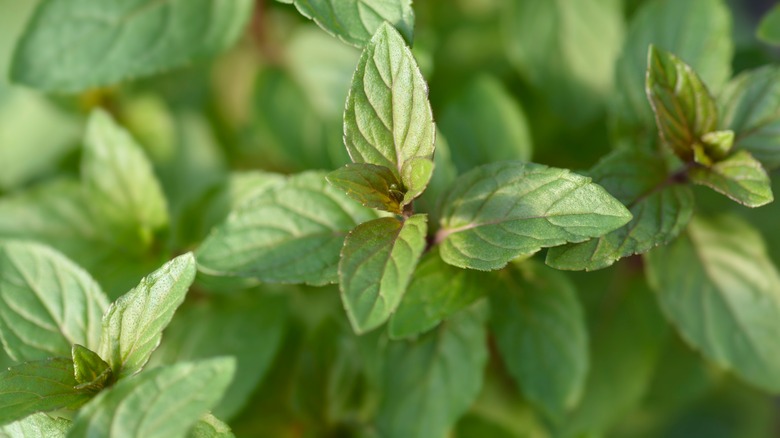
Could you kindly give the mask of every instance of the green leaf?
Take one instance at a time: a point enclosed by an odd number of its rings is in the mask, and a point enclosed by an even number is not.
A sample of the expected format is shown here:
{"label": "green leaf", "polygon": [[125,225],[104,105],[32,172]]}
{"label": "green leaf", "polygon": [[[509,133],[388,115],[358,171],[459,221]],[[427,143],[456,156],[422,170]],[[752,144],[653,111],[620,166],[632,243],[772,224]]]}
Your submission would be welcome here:
{"label": "green leaf", "polygon": [[565,275],[537,263],[525,262],[507,271],[503,278],[504,287],[496,288],[491,296],[491,324],[501,356],[511,375],[519,386],[526,398],[542,407],[545,412],[553,418],[560,419],[565,412],[576,405],[584,388],[589,359],[587,347],[587,331],[582,309],[577,297],[575,288]]}
{"label": "green leaf", "polygon": [[187,437],[191,438],[236,438],[229,426],[211,414],[205,414],[194,426]]}
{"label": "green leaf", "polygon": [[717,129],[718,115],[716,103],[704,84],[694,70],[673,54],[651,45],[648,54],[648,65],[646,85],[647,96],[654,111],[659,132],[662,139],[684,162],[694,158],[694,147],[701,144],[703,135]]}
{"label": "green leaf", "polygon": [[764,42],[771,45],[780,46],[780,5],[775,5],[761,20],[757,29],[756,34],[759,39]]}
{"label": "green leaf", "polygon": [[[369,44],[371,38],[384,22],[388,22],[397,28],[408,42],[412,41],[415,19],[411,0],[294,0],[295,5],[301,14],[313,20],[323,29],[330,34],[349,44],[359,47]],[[289,3],[294,1],[285,1]]]}
{"label": "green leaf", "polygon": [[720,110],[723,126],[735,132],[735,148],[748,151],[768,169],[774,169],[780,167],[780,138],[777,133],[780,128],[780,67],[774,66],[767,66],[744,72],[737,76],[729,82],[719,97]]}
{"label": "green leaf", "polygon": [[748,224],[732,216],[723,216],[713,220],[693,219],[687,232],[671,245],[657,249],[646,255],[648,278],[654,289],[664,313],[685,340],[714,362],[733,371],[746,381],[772,392],[780,392],[780,346],[776,341],[780,335],[780,275],[768,257],[761,236]]}
{"label": "green leaf", "polygon": [[733,148],[735,136],[734,132],[730,130],[726,130],[724,131],[715,131],[704,134],[701,139],[705,150],[713,159],[719,160],[727,156],[728,152]]}
{"label": "green leaf", "polygon": [[547,252],[546,263],[553,268],[571,270],[596,270],[610,266],[621,258],[644,253],[659,245],[667,244],[683,231],[692,216],[694,203],[693,193],[688,185],[677,182],[669,173],[664,159],[655,152],[646,151],[639,148],[622,148],[614,151],[601,160],[588,174],[627,207],[634,217],[624,226],[602,236],[579,243],[574,243],[552,248]]}
{"label": "green leaf", "polygon": [[409,205],[414,199],[418,197],[424,192],[432,178],[435,164],[433,160],[426,158],[414,158],[405,162],[401,171],[401,180],[406,191],[403,197],[402,206]]}
{"label": "green leaf", "polygon": [[74,367],[74,376],[79,385],[76,386],[77,389],[82,389],[92,390],[96,392],[104,388],[112,377],[111,367],[107,363],[94,352],[78,344],[74,344],[72,350],[72,356]]}
{"label": "green leaf", "polygon": [[400,202],[403,198],[403,187],[391,170],[386,167],[364,163],[351,163],[328,174],[327,179],[331,184],[343,191],[351,198],[359,202],[364,206],[398,214],[402,213]]}
{"label": "green leaf", "polygon": [[291,177],[285,184],[274,187],[240,206],[223,224],[216,228],[197,250],[199,269],[206,274],[253,277],[265,282],[304,283],[319,285],[335,282],[340,251],[347,233],[358,224],[377,217],[374,212],[353,202],[345,195],[327,183],[323,173],[308,172]]}
{"label": "green leaf", "polygon": [[648,46],[652,44],[659,48],[673,53],[697,72],[712,93],[716,95],[731,76],[731,64],[734,51],[731,27],[731,12],[723,0],[680,1],[676,0],[654,0],[642,3],[630,21],[624,46],[616,65],[616,82],[617,92],[613,94],[610,114],[618,135],[636,141],[643,141],[647,138],[655,138],[656,134],[651,107],[647,103],[644,87],[648,62]]}
{"label": "green leaf", "polygon": [[448,431],[473,402],[482,387],[483,373],[487,358],[486,332],[484,327],[485,317],[484,307],[476,306],[460,312],[436,330],[414,341],[398,341],[389,343],[385,352],[381,385],[383,396],[375,419],[380,436],[390,438],[424,438],[445,436]]}
{"label": "green leaf", "polygon": [[0,244],[0,338],[7,353],[16,361],[29,361],[55,356],[70,357],[72,344],[79,343],[96,349],[100,341],[100,319],[108,303],[98,284],[83,270],[56,251],[38,244],[14,241],[8,241]]}
{"label": "green leaf", "polygon": [[81,390],[75,388],[78,383],[74,378],[74,368],[71,360],[64,358],[54,358],[40,361],[23,363],[9,368],[0,374],[0,425],[6,424],[22,419],[33,413],[50,411],[60,409],[75,409],[89,401],[92,395],[89,391]]}
{"label": "green leaf", "polygon": [[532,141],[526,116],[522,109],[500,82],[491,76],[484,75],[473,80],[467,84],[463,91],[450,101],[443,111],[439,125],[449,142],[452,158],[459,172],[464,172],[474,167],[499,161],[515,160],[528,161],[532,153]]}
{"label": "green leaf", "polygon": [[218,402],[232,378],[235,366],[233,358],[218,358],[195,362],[186,362],[166,367],[159,367],[121,381],[101,393],[79,411],[68,434],[69,438],[113,436],[116,430],[139,437],[152,438],[163,438],[184,437],[190,429],[207,410]]}
{"label": "green leaf", "polygon": [[43,413],[39,413],[28,416],[21,420],[0,427],[0,438],[65,438],[66,434],[70,427],[71,422],[65,418],[53,417]]}
{"label": "green leaf", "polygon": [[495,284],[495,276],[482,272],[457,268],[444,262],[439,255],[439,249],[435,247],[423,256],[400,304],[390,320],[389,331],[391,338],[399,339],[418,335],[436,327],[441,321],[485,295]]}
{"label": "green leaf", "polygon": [[689,171],[690,180],[694,183],[707,186],[737,202],[749,207],[760,207],[773,201],[773,194],[771,188],[771,182],[767,173],[758,161],[748,151],[739,151],[722,161],[716,163],[710,167],[696,166]]}
{"label": "green leaf", "polygon": [[285,296],[269,294],[263,290],[250,290],[243,294],[220,296],[185,304],[178,311],[165,332],[160,346],[151,358],[148,366],[165,365],[219,356],[233,356],[236,360],[235,380],[228,387],[222,400],[212,408],[214,414],[225,420],[229,420],[239,413],[266,374],[281,345],[287,322],[287,300]]}
{"label": "green leaf", "polygon": [[515,257],[537,251],[541,248],[555,246],[570,242],[579,242],[608,233],[627,223],[632,217],[628,210],[601,187],[593,183],[590,179],[564,170],[531,163],[506,162],[481,166],[459,177],[443,201],[441,228],[435,240],[441,244],[441,255],[444,261],[458,267],[485,270],[499,270]]}
{"label": "green leaf", "polygon": [[169,223],[166,201],[152,168],[142,149],[125,130],[113,121],[110,115],[100,109],[90,114],[81,166],[82,180],[89,198],[89,205],[98,222],[105,222],[107,229],[116,230],[117,240],[135,244],[140,240],[142,246],[150,244],[153,232]]}
{"label": "green leaf", "polygon": [[103,329],[99,353],[111,366],[114,375],[119,379],[139,372],[147,362],[150,356],[160,343],[162,332],[171,320],[176,310],[183,301],[188,290],[195,277],[196,267],[195,259],[190,252],[172,260],[140,281],[138,286],[121,297],[110,306],[103,317]]}
{"label": "green leaf", "polygon": [[363,51],[353,78],[344,113],[344,140],[351,159],[355,162],[375,164],[390,168],[399,179],[405,163],[415,157],[432,158],[434,150],[435,131],[431,108],[428,102],[428,88],[412,54],[399,33],[390,25],[382,24]]}
{"label": "green leaf", "polygon": [[251,14],[253,2],[249,0],[237,0],[225,5],[215,0],[124,0],[108,3],[84,3],[77,0],[45,0],[40,4],[17,46],[10,73],[12,80],[43,90],[65,92],[76,92],[95,87],[109,85],[122,80],[149,75],[183,65],[194,60],[211,56],[230,46],[240,35]]}
{"label": "green leaf", "polygon": [[348,317],[355,332],[361,334],[373,329],[384,323],[393,313],[403,297],[418,261],[426,245],[427,219],[426,215],[415,215],[402,222],[394,218],[382,218],[361,224],[350,233],[345,240],[339,265],[339,280],[342,299]]}

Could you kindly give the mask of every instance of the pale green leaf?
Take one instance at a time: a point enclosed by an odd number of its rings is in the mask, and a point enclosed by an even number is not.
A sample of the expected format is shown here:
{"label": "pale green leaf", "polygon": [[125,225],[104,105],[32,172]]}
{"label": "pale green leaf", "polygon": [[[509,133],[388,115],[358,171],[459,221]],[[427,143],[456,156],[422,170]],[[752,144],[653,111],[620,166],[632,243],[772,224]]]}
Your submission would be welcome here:
{"label": "pale green leaf", "polygon": [[484,308],[477,306],[460,312],[434,331],[413,341],[395,341],[386,346],[381,385],[383,395],[376,418],[379,435],[385,438],[420,438],[443,437],[461,415],[465,413],[478,394],[482,386],[484,368],[487,361],[487,350]]}
{"label": "pale green leaf", "polygon": [[400,202],[404,196],[401,184],[391,170],[387,167],[364,163],[351,163],[328,174],[327,179],[332,185],[345,192],[347,196],[359,202],[364,206],[398,214],[402,213]]}
{"label": "pale green leaf", "polygon": [[743,150],[737,152],[725,159],[714,164],[710,167],[698,166],[692,168],[689,172],[690,179],[694,183],[707,186],[737,202],[749,207],[760,207],[773,201],[773,194],[771,188],[771,182],[767,173],[761,165],[749,152]]}
{"label": "pale green leaf", "polygon": [[211,414],[206,414],[197,422],[188,435],[189,438],[236,438],[229,426]]}
{"label": "pale green leaf", "polygon": [[252,0],[236,0],[226,3],[216,0],[122,0],[110,2],[85,2],[78,0],[44,0],[39,5],[17,47],[10,73],[12,80],[40,89],[64,92],[76,92],[94,87],[108,85],[127,79],[149,75],[213,55],[232,45],[241,33],[251,14],[253,4]]}
{"label": "pale green leaf", "polygon": [[419,335],[437,326],[441,321],[485,295],[495,283],[495,277],[483,272],[458,268],[446,263],[441,258],[438,250],[435,246],[431,251],[424,255],[417,268],[401,303],[389,322],[389,335],[396,339]]}
{"label": "pale green leaf", "polygon": [[251,277],[267,282],[323,284],[336,282],[339,254],[346,234],[357,225],[377,217],[374,212],[357,204],[326,182],[324,173],[308,172],[290,178],[286,183],[265,191],[233,212],[223,224],[217,227],[198,249],[197,256],[200,270],[207,274]]}
{"label": "pale green leaf", "polygon": [[526,262],[510,269],[503,278],[504,287],[497,288],[491,296],[491,324],[501,356],[509,372],[527,399],[539,405],[551,418],[560,419],[564,413],[574,407],[582,394],[589,362],[587,332],[582,308],[577,298],[576,289],[566,276],[540,264]]}
{"label": "pale green leaf", "polygon": [[393,218],[382,218],[361,224],[350,233],[345,240],[339,265],[339,280],[342,299],[348,317],[356,333],[360,334],[376,328],[387,320],[399,305],[413,274],[418,261],[426,245],[427,219],[426,215],[415,215],[403,221]]}
{"label": "pale green leaf", "polygon": [[118,241],[136,243],[140,240],[142,246],[150,243],[153,232],[169,223],[166,199],[155,176],[151,165],[140,146],[134,141],[130,134],[115,122],[108,113],[96,109],[91,115],[88,125],[81,165],[81,175],[89,201],[89,205],[98,223],[104,222],[107,228],[116,231]]}
{"label": "pale green leaf", "polygon": [[98,284],[83,270],[59,253],[41,244],[15,241],[8,241],[0,244],[0,336],[7,354],[17,361],[35,360],[55,356],[70,357],[72,344],[79,343],[96,349],[100,341],[100,319],[108,303]]}
{"label": "pale green leaf", "polygon": [[441,255],[444,261],[458,267],[486,270],[500,269],[515,257],[569,242],[581,242],[607,233],[627,223],[632,217],[628,210],[607,192],[588,178],[570,172],[533,163],[503,162],[478,167],[458,178],[443,201],[441,228],[435,241],[441,244]]}
{"label": "pale green leaf", "polygon": [[768,257],[762,237],[751,226],[735,217],[723,216],[713,220],[694,219],[685,234],[669,246],[656,249],[646,255],[648,277],[666,316],[685,340],[714,362],[733,371],[746,381],[772,392],[780,392],[780,345],[776,342],[780,335],[780,275]]}
{"label": "pale green leaf", "polygon": [[140,281],[138,286],[121,297],[110,306],[103,317],[103,329],[99,352],[100,356],[110,364],[114,375],[119,379],[139,372],[147,362],[150,356],[160,343],[162,332],[171,320],[176,310],[183,301],[188,290],[195,277],[196,267],[195,259],[190,252],[172,260]]}
{"label": "pale green leaf", "polygon": [[648,54],[648,61],[646,85],[647,96],[653,109],[661,138],[681,159],[688,161],[694,158],[694,146],[702,143],[702,136],[717,129],[718,115],[716,103],[704,84],[694,70],[675,55],[651,45]]}
{"label": "pale green leaf", "polygon": [[229,420],[239,412],[264,377],[281,345],[287,320],[286,296],[267,294],[262,290],[251,290],[236,296],[217,296],[183,305],[178,311],[165,332],[160,346],[151,358],[148,366],[164,365],[219,356],[233,356],[236,360],[235,380],[228,387],[222,400],[212,408],[214,414],[225,420]]}
{"label": "pale green leaf", "polygon": [[344,140],[351,159],[355,162],[375,164],[390,168],[399,179],[405,162],[417,157],[432,158],[434,149],[435,131],[432,113],[428,100],[428,89],[411,52],[398,32],[391,25],[383,24],[363,51],[353,78],[344,113]]}
{"label": "pale green leaf", "polygon": [[546,264],[557,269],[576,270],[594,270],[608,267],[621,258],[644,253],[659,245],[667,244],[683,231],[693,213],[694,198],[690,188],[670,175],[665,160],[656,153],[634,148],[621,148],[603,158],[588,174],[630,209],[633,217],[629,223],[603,236],[579,243],[574,243],[552,248],[547,253]]}
{"label": "pale green leaf", "polygon": [[775,5],[761,20],[761,21],[756,32],[757,37],[764,42],[771,45],[780,46],[780,5]]}
{"label": "pale green leaf", "polygon": [[68,438],[109,437],[177,438],[186,436],[190,429],[222,396],[233,375],[235,365],[232,358],[217,358],[194,362],[185,362],[170,366],[156,368],[120,381],[109,389],[103,391],[79,411],[68,434]]}
{"label": "pale green leaf", "polygon": [[415,158],[405,162],[401,172],[401,180],[406,191],[403,197],[402,206],[410,205],[412,201],[418,197],[424,192],[432,178],[435,164],[433,160],[426,158]]}
{"label": "pale green leaf", "polygon": [[322,28],[330,34],[337,37],[347,43],[360,47],[366,45],[377,30],[382,26],[385,21],[396,27],[408,42],[412,41],[415,20],[411,0],[294,0],[289,2],[294,3],[301,14],[313,20]]}
{"label": "pale green leaf", "polygon": [[38,413],[26,417],[23,419],[0,427],[0,438],[65,438],[68,430],[71,424],[69,420],[59,417],[52,417],[44,413]]}
{"label": "pale green leaf", "polygon": [[724,0],[704,0],[690,1],[668,0],[644,1],[631,19],[622,52],[617,62],[615,78],[617,90],[613,95],[611,109],[612,121],[618,135],[635,141],[656,137],[652,110],[647,101],[644,87],[646,76],[648,47],[652,44],[659,48],[673,53],[697,72],[712,93],[717,95],[731,75],[731,65],[734,47],[731,37],[731,13]]}
{"label": "pale green leaf", "polygon": [[714,131],[704,134],[701,138],[704,148],[711,157],[718,160],[724,158],[733,147],[735,138],[735,133],[730,130],[724,130],[720,131]]}
{"label": "pale green leaf", "polygon": [[728,83],[723,92],[718,98],[723,126],[735,132],[735,148],[747,150],[768,169],[774,169],[780,167],[780,99],[780,67],[774,66],[766,66],[757,69],[743,72]]}
{"label": "pale green leaf", "polygon": [[24,418],[31,414],[61,409],[75,409],[89,401],[92,395],[89,391],[76,389],[77,382],[74,377],[74,370],[72,361],[68,358],[55,358],[32,362],[26,362],[9,368],[0,374],[0,425],[10,423]]}
{"label": "pale green leaf", "polygon": [[92,390],[96,392],[105,387],[112,377],[111,367],[93,351],[78,344],[74,344],[72,350],[72,357],[74,368],[74,375],[75,379],[78,383],[77,389],[82,389]]}

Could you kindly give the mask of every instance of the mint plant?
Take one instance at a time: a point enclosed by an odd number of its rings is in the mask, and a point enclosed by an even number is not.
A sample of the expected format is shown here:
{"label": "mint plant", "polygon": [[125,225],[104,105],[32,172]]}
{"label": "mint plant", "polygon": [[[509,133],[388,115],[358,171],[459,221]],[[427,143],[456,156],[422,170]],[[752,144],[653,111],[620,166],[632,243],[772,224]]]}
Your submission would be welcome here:
{"label": "mint plant", "polygon": [[701,436],[768,437],[777,425],[772,397],[780,393],[780,258],[772,177],[780,165],[780,71],[776,66],[776,8],[759,17],[738,1],[493,0],[413,3],[409,0],[151,1],[41,0],[0,5],[0,119],[0,360],[0,435],[12,437],[468,437]]}

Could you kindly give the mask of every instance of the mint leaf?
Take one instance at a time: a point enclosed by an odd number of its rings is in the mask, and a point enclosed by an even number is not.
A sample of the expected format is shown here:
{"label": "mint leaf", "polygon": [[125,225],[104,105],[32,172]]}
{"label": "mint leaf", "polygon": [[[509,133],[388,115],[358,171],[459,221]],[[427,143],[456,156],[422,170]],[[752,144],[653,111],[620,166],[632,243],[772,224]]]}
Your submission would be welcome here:
{"label": "mint leaf", "polygon": [[435,132],[431,108],[428,102],[428,88],[413,56],[400,34],[391,26],[385,23],[381,26],[363,51],[353,78],[344,113],[344,141],[353,162],[374,164],[390,168],[399,179],[405,163],[415,157],[429,158],[433,157]]}
{"label": "mint leaf", "polygon": [[723,0],[678,1],[674,0],[657,0],[643,3],[631,19],[622,52],[616,64],[616,83],[618,92],[614,93],[610,114],[618,135],[637,142],[656,137],[651,108],[647,103],[644,87],[648,62],[648,46],[652,44],[659,48],[673,53],[688,64],[702,79],[712,93],[717,94],[731,76],[731,64],[734,51],[731,28],[731,13]]}
{"label": "mint leaf", "polygon": [[401,170],[401,180],[406,191],[403,198],[402,206],[409,205],[414,199],[418,197],[424,192],[432,178],[435,164],[433,160],[426,158],[414,158],[405,162]]}
{"label": "mint leaf", "polygon": [[404,294],[420,257],[426,245],[427,219],[426,215],[415,215],[402,222],[394,218],[382,218],[361,224],[350,233],[345,240],[339,265],[339,280],[342,299],[348,317],[355,332],[361,334],[373,329],[385,322],[395,310]]}
{"label": "mint leaf", "polygon": [[441,321],[485,295],[497,281],[491,276],[482,272],[457,268],[444,262],[439,255],[438,248],[434,247],[431,251],[424,255],[416,269],[402,301],[390,320],[389,331],[390,336],[397,339],[414,336],[425,332],[437,326]]}
{"label": "mint leaf", "polygon": [[694,183],[707,186],[737,202],[749,207],[760,207],[773,201],[773,194],[771,188],[771,182],[767,173],[758,161],[748,152],[743,150],[735,153],[722,161],[716,163],[710,167],[703,167],[699,166],[692,168],[689,172],[690,179]]}
{"label": "mint leaf", "polygon": [[0,338],[7,353],[16,361],[30,361],[55,356],[71,356],[71,344],[78,343],[97,348],[100,338],[100,319],[108,303],[98,284],[83,270],[56,251],[39,244],[14,241],[7,241],[0,244]]}
{"label": "mint leaf", "polygon": [[577,298],[576,290],[566,276],[537,263],[526,262],[510,269],[503,278],[504,286],[495,289],[491,297],[491,323],[500,353],[510,373],[527,399],[539,405],[553,418],[558,419],[578,402],[584,387],[589,360],[587,345],[587,331],[581,306]]}
{"label": "mint leaf", "polygon": [[65,438],[71,424],[69,420],[58,417],[52,417],[43,413],[36,413],[28,416],[21,420],[0,427],[0,437],[7,438]]}
{"label": "mint leaf", "polygon": [[94,352],[78,344],[74,344],[72,350],[72,356],[74,367],[74,378],[78,382],[77,389],[82,389],[92,390],[96,392],[104,388],[112,377],[111,367],[107,363]]}
{"label": "mint leaf", "polygon": [[195,424],[189,433],[189,438],[236,438],[229,426],[211,414],[207,413]]}
{"label": "mint leaf", "polygon": [[[250,15],[253,3],[249,0],[237,0],[225,5],[215,0],[123,0],[107,3],[84,3],[77,0],[46,0],[40,3],[32,20],[28,25],[17,46],[10,73],[12,80],[43,90],[65,92],[77,92],[90,88],[112,84],[122,80],[149,75],[218,53],[231,45],[239,36]],[[203,14],[206,9],[212,13]]]}
{"label": "mint leaf", "polygon": [[386,167],[364,163],[351,163],[328,174],[327,180],[336,187],[345,192],[347,196],[359,202],[364,206],[399,214],[403,213],[400,203],[404,198],[403,187],[391,170]]}
{"label": "mint leaf", "polygon": [[99,353],[111,366],[114,375],[119,379],[139,372],[147,362],[150,356],[160,343],[162,332],[171,320],[175,311],[183,301],[188,290],[195,277],[196,269],[195,259],[190,252],[170,261],[157,270],[141,280],[138,286],[121,297],[110,306],[103,317],[103,329]]}
{"label": "mint leaf", "polygon": [[424,438],[445,436],[447,432],[474,401],[482,386],[483,372],[487,359],[486,331],[484,327],[485,317],[484,307],[476,306],[460,312],[434,331],[414,341],[398,341],[389,343],[385,352],[381,384],[383,394],[376,417],[376,424],[380,436],[387,437]]}
{"label": "mint leaf", "polygon": [[115,230],[119,241],[137,244],[140,239],[142,247],[151,243],[153,232],[169,223],[166,201],[152,168],[142,149],[123,128],[116,124],[107,113],[101,110],[96,110],[90,115],[81,166],[82,180],[89,198],[89,205],[98,222],[103,222],[111,230]]}
{"label": "mint leaf", "polygon": [[411,6],[412,0],[291,0],[286,3],[294,3],[301,14],[315,21],[319,26],[330,34],[349,44],[359,47],[366,45],[375,33],[385,22],[389,22],[401,32],[406,40],[411,44],[414,27],[414,12]]}
{"label": "mint leaf", "polygon": [[0,374],[0,426],[19,420],[37,412],[43,412],[61,409],[76,409],[91,399],[91,395],[88,391],[76,389],[77,383],[74,378],[74,370],[72,360],[63,358],[54,358],[40,361],[23,363],[9,368]]}
{"label": "mint leaf", "polygon": [[218,358],[195,362],[185,362],[170,366],[156,368],[121,381],[101,393],[79,411],[68,434],[69,438],[101,436],[111,436],[114,431],[132,431],[134,436],[152,438],[180,437],[185,435],[207,410],[219,401],[232,378],[235,366],[232,358]]}
{"label": "mint leaf", "polygon": [[267,282],[302,283],[320,285],[336,282],[339,254],[346,234],[357,225],[377,217],[374,212],[353,202],[349,198],[326,182],[324,174],[317,172],[308,172],[291,177],[286,183],[268,190],[242,205],[228,217],[224,223],[216,228],[197,250],[199,269],[206,274],[252,277]]}
{"label": "mint leaf", "polygon": [[732,216],[724,216],[710,220],[694,218],[685,234],[669,246],[656,249],[646,255],[649,281],[656,291],[659,302],[666,316],[685,340],[714,362],[733,371],[746,381],[772,392],[780,391],[780,346],[776,341],[780,335],[780,275],[767,255],[763,239],[750,225]]}
{"label": "mint leaf", "polygon": [[780,167],[780,139],[776,134],[780,128],[780,67],[772,66],[767,66],[744,72],[737,76],[729,82],[718,99],[723,126],[735,132],[735,148],[747,150],[768,169],[774,169]]}
{"label": "mint leaf", "polygon": [[780,46],[780,5],[776,5],[761,19],[755,35],[762,41],[771,45]]}
{"label": "mint leaf", "polygon": [[621,258],[644,253],[659,245],[667,244],[682,232],[693,214],[694,198],[690,187],[676,181],[669,173],[664,158],[655,153],[638,148],[622,148],[614,151],[601,160],[588,174],[618,199],[622,203],[628,207],[633,217],[627,224],[600,237],[579,243],[574,243],[552,248],[547,252],[546,264],[557,269],[578,270],[594,270],[608,267]]}
{"label": "mint leaf", "polygon": [[629,211],[601,187],[593,183],[590,179],[570,172],[533,163],[506,162],[480,166],[458,178],[443,201],[441,228],[436,239],[441,245],[441,259],[454,266],[482,270],[499,270],[515,257],[537,251],[541,248],[555,246],[570,242],[579,242],[608,233],[632,220]]}
{"label": "mint leaf", "polygon": [[718,117],[716,104],[706,87],[694,70],[673,54],[651,45],[648,54],[648,65],[646,85],[647,95],[656,117],[656,121],[661,138],[684,162],[694,158],[694,148],[701,145],[703,135],[717,129]]}
{"label": "mint leaf", "polygon": [[514,160],[528,161],[532,153],[532,143],[529,126],[525,114],[522,109],[498,80],[486,75],[470,81],[463,90],[445,106],[439,125],[448,140],[453,161],[460,172],[464,172],[474,167],[499,161]]}

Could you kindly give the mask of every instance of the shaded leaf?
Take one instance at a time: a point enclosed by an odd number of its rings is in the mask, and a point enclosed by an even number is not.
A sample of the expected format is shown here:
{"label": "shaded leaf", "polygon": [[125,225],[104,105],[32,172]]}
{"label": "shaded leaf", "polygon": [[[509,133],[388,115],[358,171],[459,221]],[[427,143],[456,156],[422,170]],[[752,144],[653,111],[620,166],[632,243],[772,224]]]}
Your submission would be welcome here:
{"label": "shaded leaf", "polygon": [[399,202],[403,199],[403,188],[398,180],[391,170],[386,167],[364,163],[351,163],[328,174],[327,179],[331,184],[343,191],[351,198],[359,202],[364,206],[399,214],[403,213]]}
{"label": "shaded leaf", "polygon": [[771,45],[780,46],[780,5],[775,5],[761,20],[756,32],[757,37],[764,42]]}
{"label": "shaded leaf", "polygon": [[108,303],[98,284],[83,270],[59,253],[41,244],[13,241],[8,241],[0,244],[0,338],[7,353],[17,361],[36,360],[54,356],[70,357],[72,344],[80,343],[97,349],[100,339],[100,320]]}
{"label": "shaded leaf", "polygon": [[743,150],[737,152],[731,156],[708,167],[696,166],[689,171],[690,180],[694,183],[707,186],[737,202],[749,207],[757,207],[765,205],[773,201],[773,194],[771,188],[771,180],[759,161],[752,157],[749,152]]}
{"label": "shaded leaf", "polygon": [[601,187],[593,183],[590,179],[563,169],[552,168],[534,163],[504,162],[478,167],[458,178],[443,201],[441,228],[436,239],[441,245],[441,255],[444,261],[458,267],[485,270],[498,270],[515,257],[537,251],[541,248],[555,246],[569,242],[579,242],[605,234],[627,223],[632,218],[628,210]]}
{"label": "shaded leaf", "polygon": [[375,328],[384,323],[395,310],[403,297],[418,261],[426,245],[427,219],[426,215],[415,215],[402,222],[394,218],[382,218],[361,224],[352,231],[345,240],[339,265],[339,280],[343,303],[351,324],[356,333],[363,333]]}
{"label": "shaded leaf", "polygon": [[72,357],[74,369],[74,376],[77,383],[76,389],[84,389],[98,391],[103,388],[112,377],[111,367],[107,363],[94,352],[78,344],[74,344],[72,350]]}

